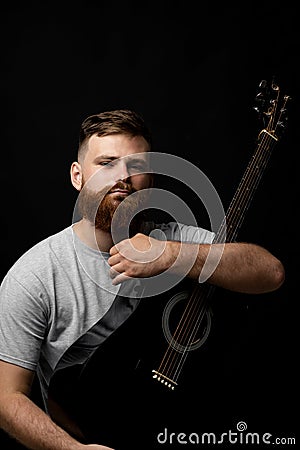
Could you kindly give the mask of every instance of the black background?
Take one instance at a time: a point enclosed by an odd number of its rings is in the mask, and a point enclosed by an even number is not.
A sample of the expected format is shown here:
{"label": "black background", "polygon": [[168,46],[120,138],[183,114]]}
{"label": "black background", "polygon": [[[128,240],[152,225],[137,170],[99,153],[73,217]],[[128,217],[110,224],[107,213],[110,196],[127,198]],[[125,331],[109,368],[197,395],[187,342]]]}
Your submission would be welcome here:
{"label": "black background", "polygon": [[[296,405],[296,306],[298,297],[298,235],[297,202],[298,184],[299,50],[299,22],[297,8],[286,2],[258,2],[222,3],[157,1],[91,2],[71,2],[68,7],[61,2],[11,3],[1,7],[1,169],[1,278],[18,257],[35,243],[71,224],[76,193],[70,182],[69,171],[71,162],[76,159],[78,132],[81,121],[88,115],[105,110],[128,107],[136,110],[143,115],[153,132],[155,150],[181,156],[197,165],[210,178],[226,207],[232,197],[252,152],[260,125],[252,107],[260,80],[275,77],[282,91],[290,95],[288,128],[275,150],[240,233],[240,240],[256,242],[272,251],[285,265],[286,281],[278,291],[261,296],[249,296],[221,293],[220,310],[230,325],[219,368],[219,378],[228,382],[226,389],[242,404],[224,420],[223,431],[233,428],[238,420],[246,420],[249,431],[268,431],[278,436],[293,436],[296,432],[296,422],[293,410]],[[196,387],[191,406],[201,407],[200,387]],[[181,430],[185,427],[188,416],[183,415]],[[3,448],[11,448],[3,437]]]}

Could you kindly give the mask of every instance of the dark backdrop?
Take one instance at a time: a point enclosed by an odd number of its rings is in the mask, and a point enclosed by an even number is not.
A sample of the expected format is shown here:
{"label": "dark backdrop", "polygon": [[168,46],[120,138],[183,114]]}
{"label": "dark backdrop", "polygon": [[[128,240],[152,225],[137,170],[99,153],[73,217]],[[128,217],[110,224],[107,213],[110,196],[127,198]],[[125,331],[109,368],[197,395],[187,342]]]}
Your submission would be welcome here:
{"label": "dark backdrop", "polygon": [[[37,242],[69,225],[71,221],[76,194],[69,180],[69,166],[76,156],[79,124],[87,115],[109,109],[129,107],[139,111],[150,125],[154,136],[155,150],[182,156],[199,166],[213,183],[226,207],[231,198],[251,155],[259,128],[257,117],[252,108],[259,82],[274,75],[283,92],[291,96],[288,129],[276,148],[240,234],[241,239],[258,243],[266,247],[282,260],[286,269],[286,281],[280,290],[263,296],[247,297],[223,292],[224,319],[231,323],[229,344],[224,351],[219,376],[228,380],[233,399],[247,397],[247,401],[223,422],[225,432],[239,420],[245,420],[253,432],[257,423],[263,431],[286,437],[295,435],[296,357],[297,252],[299,247],[297,239],[298,141],[299,90],[298,85],[299,27],[297,10],[287,2],[243,2],[233,5],[225,3],[151,1],[102,2],[73,2],[67,7],[60,2],[12,3],[1,7],[1,106],[2,110],[1,155],[2,176],[1,215],[1,278],[20,255]],[[194,404],[199,405],[200,399],[199,389],[195,388]]]}

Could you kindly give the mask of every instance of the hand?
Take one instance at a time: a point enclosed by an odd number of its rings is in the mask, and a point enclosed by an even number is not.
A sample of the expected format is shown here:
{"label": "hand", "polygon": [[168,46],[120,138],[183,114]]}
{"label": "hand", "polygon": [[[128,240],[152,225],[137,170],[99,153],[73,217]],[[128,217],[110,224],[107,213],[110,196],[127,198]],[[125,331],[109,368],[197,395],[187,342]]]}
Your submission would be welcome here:
{"label": "hand", "polygon": [[107,260],[111,267],[110,274],[113,279],[113,284],[118,284],[129,278],[139,278],[150,277],[158,274],[169,268],[176,258],[173,254],[168,242],[158,240],[140,233],[131,238],[123,240],[111,248],[110,253],[111,257]]}

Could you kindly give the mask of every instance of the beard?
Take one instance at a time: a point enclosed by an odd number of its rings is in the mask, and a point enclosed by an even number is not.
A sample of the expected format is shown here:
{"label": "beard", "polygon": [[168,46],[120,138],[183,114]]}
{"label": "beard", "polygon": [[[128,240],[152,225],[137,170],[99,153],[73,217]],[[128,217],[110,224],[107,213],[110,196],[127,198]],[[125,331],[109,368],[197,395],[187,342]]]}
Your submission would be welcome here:
{"label": "beard", "polygon": [[[98,192],[93,191],[86,186],[84,182],[78,198],[78,209],[81,216],[93,224],[95,228],[112,234],[112,222],[114,229],[114,234],[118,236],[118,241],[134,235],[142,229],[142,225],[145,219],[144,213],[141,207],[144,204],[145,196],[140,190],[138,195],[133,195],[136,191],[131,184],[119,181],[109,190],[105,188]],[[128,196],[125,197],[116,193],[113,196],[109,194],[115,189],[123,189],[128,191]],[[121,204],[126,198],[126,203],[123,208]]]}

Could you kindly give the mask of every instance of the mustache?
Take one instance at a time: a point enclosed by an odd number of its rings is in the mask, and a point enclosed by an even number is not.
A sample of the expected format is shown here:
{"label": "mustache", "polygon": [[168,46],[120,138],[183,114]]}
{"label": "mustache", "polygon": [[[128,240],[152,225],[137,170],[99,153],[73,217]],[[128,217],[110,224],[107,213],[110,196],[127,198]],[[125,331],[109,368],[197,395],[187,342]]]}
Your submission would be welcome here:
{"label": "mustache", "polygon": [[107,193],[108,194],[114,191],[119,189],[121,190],[125,190],[129,192],[129,194],[136,192],[136,189],[133,188],[131,184],[124,182],[121,180],[117,182]]}

